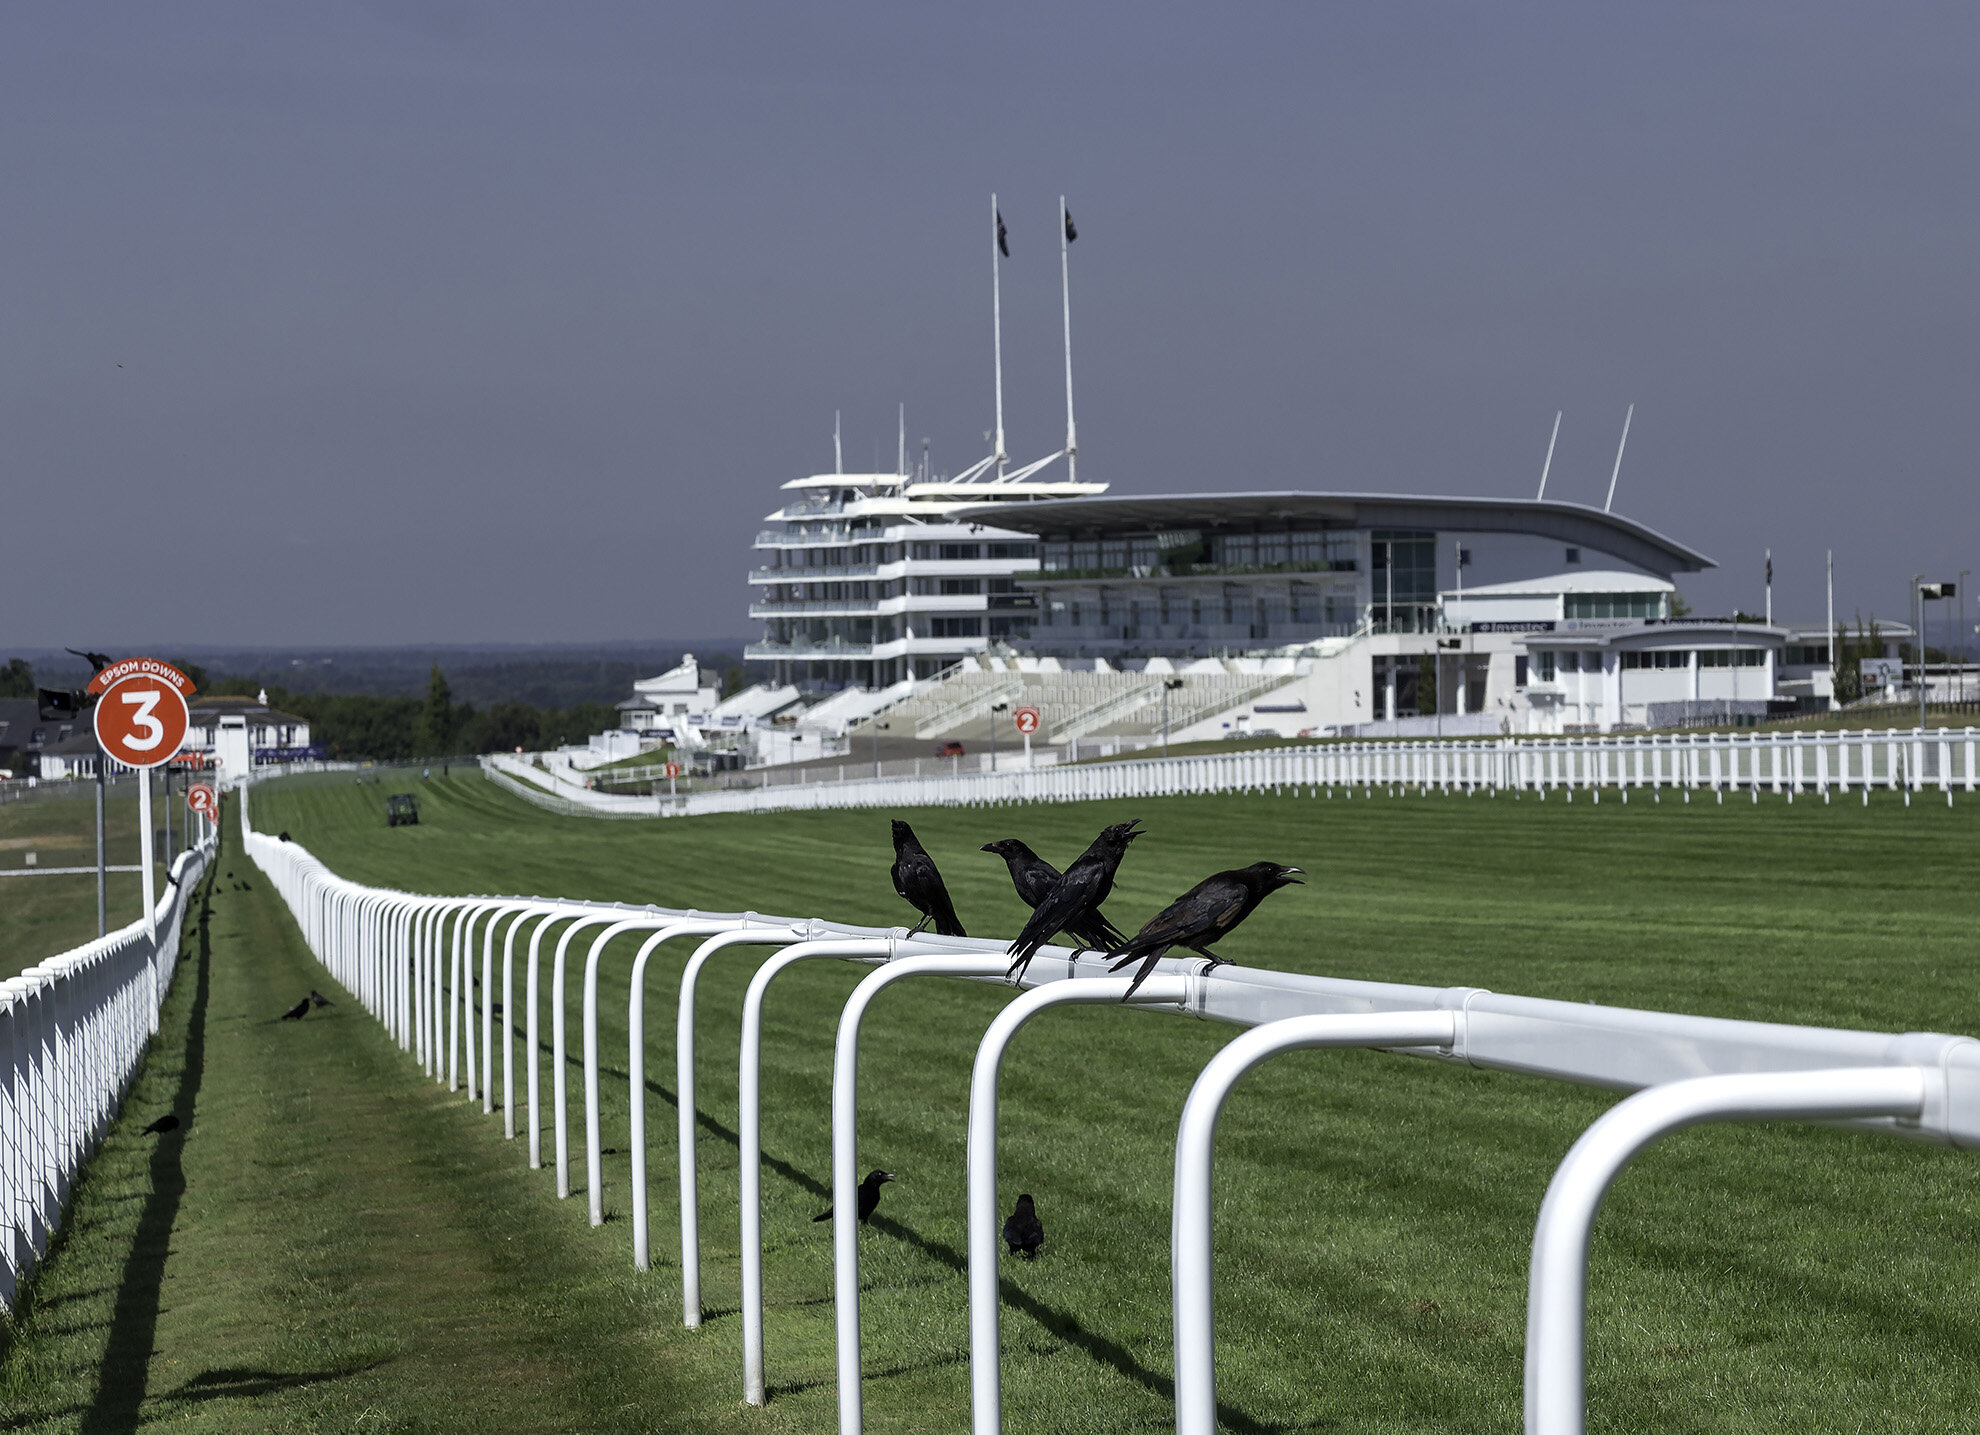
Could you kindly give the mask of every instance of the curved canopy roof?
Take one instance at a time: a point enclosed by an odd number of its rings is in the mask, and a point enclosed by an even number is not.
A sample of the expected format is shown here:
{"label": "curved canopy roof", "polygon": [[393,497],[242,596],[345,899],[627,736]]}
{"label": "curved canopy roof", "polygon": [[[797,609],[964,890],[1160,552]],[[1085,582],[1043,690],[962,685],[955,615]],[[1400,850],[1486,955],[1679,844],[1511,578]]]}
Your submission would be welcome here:
{"label": "curved canopy roof", "polygon": [[1183,529],[1254,528],[1298,521],[1329,520],[1358,528],[1411,529],[1533,535],[1593,549],[1663,576],[1716,566],[1710,558],[1632,520],[1583,505],[1558,501],[1299,491],[1098,497],[978,506],[952,511],[951,521],[973,522],[1043,536],[1093,536]]}

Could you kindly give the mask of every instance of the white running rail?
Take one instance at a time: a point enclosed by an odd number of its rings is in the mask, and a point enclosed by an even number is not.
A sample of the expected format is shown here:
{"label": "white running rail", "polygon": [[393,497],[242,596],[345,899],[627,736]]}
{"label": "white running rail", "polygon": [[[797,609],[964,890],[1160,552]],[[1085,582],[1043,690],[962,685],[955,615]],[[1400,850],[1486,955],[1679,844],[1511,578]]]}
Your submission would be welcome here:
{"label": "white running rail", "polygon": [[[1207,1064],[1183,1110],[1175,1153],[1172,1252],[1176,1420],[1180,1435],[1216,1435],[1212,1284],[1211,1168],[1217,1119],[1234,1085],[1265,1059],[1295,1050],[1374,1048],[1455,1066],[1511,1071],[1641,1094],[1594,1124],[1555,1176],[1536,1229],[1527,1362],[1527,1429],[1535,1435],[1580,1432],[1588,1231],[1608,1180],[1650,1139],[1695,1120],[1814,1119],[1958,1149],[1980,1147],[1980,1043],[1966,1036],[1811,1028],[1596,1006],[1490,993],[1315,977],[1166,958],[1130,1009],[1101,963],[1048,947],[1029,966],[1022,995],[982,1033],[957,1031],[956,1039],[979,1042],[965,1143],[972,1156],[968,1205],[972,1431],[996,1435],[1001,1421],[994,1154],[998,1137],[997,1071],[1012,1031],[1048,1006],[1099,998],[1119,1010],[1167,1013],[1249,1028]],[[540,950],[549,928],[563,924],[560,954],[581,927],[643,932],[639,978],[626,993],[634,1033],[643,1025],[647,963],[665,932],[693,936],[677,1027],[691,1033],[696,973],[727,946],[773,947],[745,997],[740,1090],[744,1396],[753,1405],[766,1400],[760,1200],[760,1014],[768,985],[797,962],[841,959],[877,968],[837,1016],[831,1118],[840,1435],[860,1431],[856,1210],[858,1052],[861,1021],[870,998],[897,975],[1002,983],[1004,941],[942,938],[807,919],[525,898],[441,897],[357,885],[338,877],[299,845],[248,832],[246,849],[286,899],[314,953],[436,1080],[455,1086],[455,1054],[473,1030],[473,984],[462,978],[476,920],[484,914],[480,1025],[489,1049],[496,928],[506,918],[500,981],[504,1134],[514,1136],[511,1024],[518,934],[527,925],[527,1124],[536,1132],[542,1091],[536,1064]],[[684,1323],[700,1321],[693,1050],[682,1049],[679,1081]],[[587,960],[583,1006],[585,1162],[596,1221],[602,1115],[598,1098],[597,939]],[[561,1085],[553,1111],[560,1195],[569,1193],[568,1114]],[[633,1189],[633,1261],[646,1268],[644,1183]],[[643,1163],[645,1087],[636,1073],[628,1092]],[[561,1015],[568,995],[564,961],[556,962],[548,1002]],[[553,1063],[565,1070],[564,1022],[558,1016]]]}
{"label": "white running rail", "polygon": [[1605,792],[1629,800],[1759,799],[1761,794],[1869,801],[1872,791],[1899,795],[1908,806],[1914,795],[1971,793],[1980,787],[1980,728],[1693,734],[1427,741],[1360,741],[987,772],[943,773],[634,797],[601,794],[550,780],[515,754],[484,756],[481,769],[496,783],[533,803],[568,815],[668,816],[716,813],[1129,799],[1154,796],[1270,790],[1343,797],[1403,791],[1574,798],[1585,793],[1598,803]]}
{"label": "white running rail", "polygon": [[0,984],[0,1307],[14,1311],[19,1293],[58,1230],[81,1168],[102,1142],[145,1053],[176,968],[183,916],[215,847],[211,838],[180,855],[171,870],[166,891],[154,910],[155,942],[144,917],[102,938],[39,963]]}

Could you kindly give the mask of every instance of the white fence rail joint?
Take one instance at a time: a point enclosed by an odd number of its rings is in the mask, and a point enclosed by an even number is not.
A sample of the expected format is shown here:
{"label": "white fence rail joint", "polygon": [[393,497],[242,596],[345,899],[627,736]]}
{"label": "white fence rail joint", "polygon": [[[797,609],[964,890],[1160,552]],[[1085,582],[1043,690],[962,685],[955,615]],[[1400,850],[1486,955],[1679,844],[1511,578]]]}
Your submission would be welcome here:
{"label": "white fence rail joint", "polygon": [[[1980,1147],[1980,1043],[1966,1036],[1814,1028],[1587,1005],[1483,991],[1355,981],[1221,965],[1194,957],[1161,961],[1135,1006],[1248,1028],[1207,1064],[1190,1095],[1177,1135],[1171,1253],[1178,1431],[1212,1435],[1216,1419],[1209,1187],[1216,1121],[1234,1084],[1272,1054],[1298,1049],[1358,1047],[1635,1093],[1590,1128],[1555,1176],[1536,1234],[1527,1366],[1529,1430],[1579,1431],[1587,1231],[1606,1186],[1634,1153],[1664,1131],[1700,1120],[1810,1119],[1962,1149]],[[563,1025],[566,955],[577,932],[593,929],[584,987],[586,1156],[594,1219],[598,1213],[601,1104],[596,1076],[599,957],[612,933],[646,932],[628,989],[635,1267],[649,1265],[645,1182],[644,989],[649,959],[665,940],[701,936],[683,970],[677,1014],[683,1324],[700,1323],[694,1028],[697,981],[708,960],[732,946],[770,946],[742,1001],[738,1083],[740,1265],[745,1401],[766,1401],[761,1167],[763,1006],[775,978],[801,961],[838,960],[876,965],[838,1014],[832,1100],[835,1293],[841,1435],[860,1429],[856,1145],[858,1036],[872,998],[892,982],[921,974],[1004,985],[1004,941],[930,936],[801,918],[511,897],[435,897],[360,886],[336,877],[302,847],[248,832],[248,850],[293,910],[313,950],[428,1072],[440,1079],[445,1024],[471,1013],[464,965],[447,962],[449,933],[465,952],[482,917],[484,1030],[494,924],[504,921],[504,1136],[513,1137],[509,984],[518,930],[533,922],[527,946],[530,1165],[538,1165],[537,1014],[539,953],[550,927],[562,924],[552,976],[558,1195],[569,1194]],[[967,1130],[972,1430],[993,1435],[1001,1425],[996,1164],[997,1072],[1016,1029],[1050,1005],[1119,1000],[1127,983],[1047,947],[977,1045]],[[482,1089],[491,1081],[484,1035]],[[1092,768],[1119,775],[1136,763]]]}

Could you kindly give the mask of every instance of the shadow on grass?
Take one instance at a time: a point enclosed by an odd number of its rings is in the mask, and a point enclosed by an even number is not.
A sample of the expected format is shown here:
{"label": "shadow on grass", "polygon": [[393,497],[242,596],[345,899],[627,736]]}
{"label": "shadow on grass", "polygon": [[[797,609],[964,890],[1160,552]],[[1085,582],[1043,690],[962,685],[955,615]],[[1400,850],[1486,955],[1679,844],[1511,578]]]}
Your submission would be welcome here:
{"label": "shadow on grass", "polygon": [[376,1367],[375,1363],[346,1369],[282,1373],[278,1372],[224,1368],[203,1372],[189,1379],[176,1389],[160,1396],[162,1400],[183,1404],[226,1398],[253,1399],[349,1376]]}
{"label": "shadow on grass", "polygon": [[[95,1398],[79,1424],[84,1435],[135,1430],[145,1395],[148,1364],[153,1352],[163,1274],[172,1232],[186,1186],[182,1163],[186,1126],[159,1137],[150,1161],[150,1187],[121,1279]],[[169,1109],[188,1114],[194,1109],[203,1079],[206,1017],[210,993],[212,873],[218,869],[218,853],[202,892],[197,931],[197,981],[188,1023],[184,1067]]]}

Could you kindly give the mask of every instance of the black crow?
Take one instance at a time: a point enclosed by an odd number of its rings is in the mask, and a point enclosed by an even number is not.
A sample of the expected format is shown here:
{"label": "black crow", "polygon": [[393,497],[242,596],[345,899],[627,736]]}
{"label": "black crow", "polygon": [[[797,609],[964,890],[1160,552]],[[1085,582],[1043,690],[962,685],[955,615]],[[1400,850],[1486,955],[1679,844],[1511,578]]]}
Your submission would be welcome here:
{"label": "black crow", "polygon": [[84,657],[92,666],[95,671],[99,672],[110,665],[112,661],[107,655],[68,648],[64,650],[77,656]]}
{"label": "black crow", "polygon": [[291,835],[287,830],[283,830],[278,835],[278,840],[286,843],[292,841]]}
{"label": "black crow", "polygon": [[[1035,909],[1061,877],[1059,870],[1037,855],[1021,840],[1003,839],[985,845],[980,849],[1000,856],[1005,860],[1016,891],[1028,907]],[[1067,931],[1083,949],[1106,950],[1127,940],[1098,910],[1077,923]]]}
{"label": "black crow", "polygon": [[177,1115],[169,1113],[155,1120],[143,1129],[143,1134],[162,1134],[177,1129],[182,1123]]}
{"label": "black crow", "polygon": [[311,1005],[310,1000],[306,997],[295,1006],[284,1013],[281,1019],[300,1021],[309,1012]]}
{"label": "black crow", "polygon": [[1044,1229],[1035,1209],[1033,1198],[1030,1194],[1021,1194],[1017,1199],[1016,1207],[1004,1224],[1002,1233],[1011,1254],[1028,1259],[1034,1259],[1044,1239]]}
{"label": "black crow", "polygon": [[309,996],[311,1005],[315,1007],[322,1007],[334,1005],[333,1001],[323,996],[315,989],[311,989]]}
{"label": "black crow", "polygon": [[896,857],[890,872],[896,892],[924,915],[912,931],[919,932],[932,921],[937,934],[949,936],[966,936],[936,865],[919,843],[908,823],[895,819],[891,825]]}
{"label": "black crow", "polygon": [[[858,1216],[861,1223],[868,1222],[877,1208],[881,1192],[881,1186],[896,1179],[892,1173],[876,1169],[867,1173],[858,1190]],[[832,1219],[833,1209],[829,1208],[813,1218],[815,1224]]]}
{"label": "black crow", "polygon": [[1116,871],[1130,843],[1141,834],[1135,830],[1140,819],[1109,825],[1068,868],[1037,906],[1009,950],[1014,959],[1008,975],[1012,980],[1020,977],[1037,950],[1059,932],[1071,930],[1096,916],[1111,891]]}
{"label": "black crow", "polygon": [[1128,997],[1151,974],[1157,961],[1173,946],[1183,946],[1215,962],[1224,961],[1208,945],[1228,935],[1251,914],[1267,895],[1286,885],[1304,885],[1295,878],[1303,869],[1263,860],[1244,868],[1220,872],[1202,881],[1151,919],[1132,940],[1111,950],[1107,956],[1117,958],[1111,970],[1117,971],[1139,959],[1143,962],[1128,991]]}

